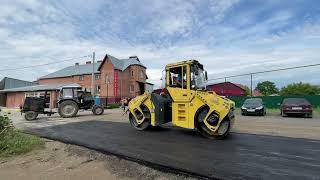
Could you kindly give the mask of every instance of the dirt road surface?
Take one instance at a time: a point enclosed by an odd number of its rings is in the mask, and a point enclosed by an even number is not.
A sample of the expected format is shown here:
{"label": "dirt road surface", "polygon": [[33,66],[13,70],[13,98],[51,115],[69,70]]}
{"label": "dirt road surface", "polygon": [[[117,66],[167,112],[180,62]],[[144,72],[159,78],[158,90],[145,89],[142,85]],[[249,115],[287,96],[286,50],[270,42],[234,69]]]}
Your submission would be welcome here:
{"label": "dirt road surface", "polygon": [[64,119],[57,116],[49,117],[40,117],[39,120],[28,122],[22,120],[20,116],[16,114],[10,115],[14,121],[16,126],[27,131],[51,138],[70,143],[78,144],[84,146],[104,152],[111,152],[124,157],[129,157],[134,160],[141,160],[154,163],[158,165],[168,166],[177,170],[190,172],[212,178],[241,179],[313,179],[320,176],[319,170],[320,164],[320,157],[319,153],[320,145],[320,120],[317,118],[310,119],[300,118],[283,118],[274,114],[269,116],[263,117],[237,116],[237,120],[231,137],[223,141],[208,140],[201,137],[196,132],[192,131],[173,128],[169,126],[153,131],[139,132],[130,127],[126,116],[122,116],[121,110],[107,110],[103,116],[96,116],[83,112],[78,117],[69,119]]}
{"label": "dirt road surface", "polygon": [[43,149],[34,151],[27,154],[15,157],[0,159],[0,179],[3,180],[60,180],[103,180],[124,179],[128,180],[133,179],[145,179],[154,180],[152,179],[162,180],[171,179],[182,180],[195,179],[189,177],[167,173],[155,170],[137,163],[121,159],[117,157],[104,154],[78,146],[70,145],[50,140],[46,140],[46,147]]}

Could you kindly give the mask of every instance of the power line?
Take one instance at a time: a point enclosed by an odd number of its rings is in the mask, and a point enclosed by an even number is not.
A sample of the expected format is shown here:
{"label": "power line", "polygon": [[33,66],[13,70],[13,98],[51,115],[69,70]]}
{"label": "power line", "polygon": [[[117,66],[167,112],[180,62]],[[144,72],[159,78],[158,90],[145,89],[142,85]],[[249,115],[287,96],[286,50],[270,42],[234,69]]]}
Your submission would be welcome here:
{"label": "power line", "polygon": [[210,79],[208,79],[208,81],[217,80],[223,79],[236,77],[245,76],[257,74],[259,74],[273,72],[280,71],[289,70],[303,68],[309,67],[320,66],[320,63],[316,64],[305,65],[292,67],[284,68],[274,69],[272,70],[260,71],[248,73],[241,74],[228,76],[216,78]]}
{"label": "power line", "polygon": [[[36,57],[33,55],[29,55],[31,56],[14,56],[4,57],[0,57],[0,59],[8,60],[13,59],[25,59],[23,58],[36,59],[40,57]],[[51,57],[46,57],[49,58]]]}
{"label": "power line", "polygon": [[16,70],[30,68],[42,66],[48,65],[55,64],[63,62],[75,60],[84,58],[89,57],[91,56],[89,55],[85,55],[87,56],[84,56],[73,58],[66,59],[58,61],[48,63],[40,64],[36,65],[28,66],[13,68],[4,69],[0,69],[0,71],[7,71]]}

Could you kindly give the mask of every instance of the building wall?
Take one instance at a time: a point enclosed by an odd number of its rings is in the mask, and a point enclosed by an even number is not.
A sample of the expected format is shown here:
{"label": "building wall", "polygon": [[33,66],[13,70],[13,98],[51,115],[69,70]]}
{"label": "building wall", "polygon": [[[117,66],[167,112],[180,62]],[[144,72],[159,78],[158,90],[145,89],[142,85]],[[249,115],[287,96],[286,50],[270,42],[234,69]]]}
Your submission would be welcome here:
{"label": "building wall", "polygon": [[0,93],[0,106],[6,106],[6,94],[4,93]]}
{"label": "building wall", "polygon": [[146,83],[145,86],[146,89],[145,90],[150,93],[154,92],[153,91],[153,85],[151,84]]}
{"label": "building wall", "polygon": [[115,78],[114,74],[115,72],[114,67],[110,60],[108,58],[105,63],[103,65],[100,70],[101,74],[101,78],[100,87],[101,85],[100,96],[108,97],[113,96],[114,96],[114,78]]}
{"label": "building wall", "polygon": [[52,84],[67,83],[73,83],[73,77],[61,77],[59,78],[42,79],[39,79],[38,82],[40,84]]}
{"label": "building wall", "polygon": [[17,108],[23,105],[25,98],[25,93],[23,92],[15,92],[11,93],[7,93],[6,106],[6,107],[11,108]]}
{"label": "building wall", "polygon": [[[146,81],[146,69],[144,67],[137,65],[133,65],[128,68],[129,72],[130,80],[129,87],[127,87],[128,93],[130,97],[134,97],[143,93],[139,86],[139,83],[137,82],[145,83]],[[134,91],[130,91],[130,86],[131,84],[134,88]]]}

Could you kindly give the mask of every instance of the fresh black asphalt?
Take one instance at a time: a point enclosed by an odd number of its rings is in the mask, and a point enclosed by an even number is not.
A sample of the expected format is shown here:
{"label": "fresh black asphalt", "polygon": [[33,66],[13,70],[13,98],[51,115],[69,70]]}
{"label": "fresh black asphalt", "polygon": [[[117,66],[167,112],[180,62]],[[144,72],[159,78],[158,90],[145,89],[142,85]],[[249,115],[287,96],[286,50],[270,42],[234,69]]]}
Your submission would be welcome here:
{"label": "fresh black asphalt", "polygon": [[320,141],[306,139],[244,134],[232,133],[231,136],[224,140],[212,140],[203,138],[194,131],[167,127],[146,131],[136,131],[126,122],[96,121],[86,121],[48,127],[29,129],[27,131],[45,137],[69,143],[76,144],[135,160],[153,165],[167,167],[167,169],[174,169],[208,178],[229,179],[320,179]]}

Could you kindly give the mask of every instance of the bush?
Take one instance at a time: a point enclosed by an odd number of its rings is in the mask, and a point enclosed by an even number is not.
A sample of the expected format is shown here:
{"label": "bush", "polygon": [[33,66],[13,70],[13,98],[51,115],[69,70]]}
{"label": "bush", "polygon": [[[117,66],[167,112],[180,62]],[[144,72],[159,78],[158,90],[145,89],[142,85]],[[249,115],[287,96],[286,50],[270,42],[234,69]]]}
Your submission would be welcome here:
{"label": "bush", "polygon": [[0,133],[12,128],[13,128],[12,124],[10,120],[7,116],[0,116]]}
{"label": "bush", "polygon": [[0,116],[0,157],[5,156],[16,155],[28,152],[34,149],[38,148],[43,147],[44,143],[44,141],[40,138],[36,136],[25,134],[15,129],[14,128],[10,120],[7,116]]}

